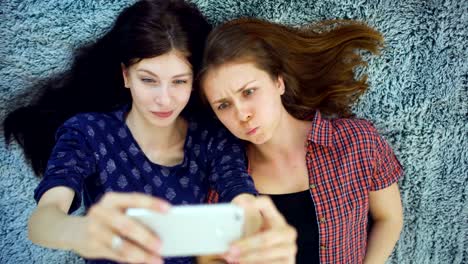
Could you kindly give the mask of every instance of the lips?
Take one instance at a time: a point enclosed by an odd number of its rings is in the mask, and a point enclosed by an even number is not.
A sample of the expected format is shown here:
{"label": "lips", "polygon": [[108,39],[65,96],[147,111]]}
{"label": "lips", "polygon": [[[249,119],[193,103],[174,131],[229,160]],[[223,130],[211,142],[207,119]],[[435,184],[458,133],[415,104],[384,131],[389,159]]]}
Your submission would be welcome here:
{"label": "lips", "polygon": [[160,118],[165,118],[170,117],[173,113],[173,111],[170,111],[166,112],[150,112],[154,115]]}
{"label": "lips", "polygon": [[259,127],[254,128],[247,131],[249,132],[245,133],[250,136],[251,135],[255,134],[257,131]]}

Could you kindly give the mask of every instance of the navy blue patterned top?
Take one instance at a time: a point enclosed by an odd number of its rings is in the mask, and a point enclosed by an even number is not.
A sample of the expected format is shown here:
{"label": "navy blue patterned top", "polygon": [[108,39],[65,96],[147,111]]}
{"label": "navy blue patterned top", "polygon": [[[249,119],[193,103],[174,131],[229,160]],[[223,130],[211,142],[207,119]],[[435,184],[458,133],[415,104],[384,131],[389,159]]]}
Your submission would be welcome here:
{"label": "navy blue patterned top", "polygon": [[[202,122],[188,117],[188,129],[184,146],[184,157],[181,164],[173,166],[164,166],[152,163],[142,151],[125,123],[125,117],[129,109],[128,105],[114,112],[79,114],[66,121],[57,131],[56,144],[53,150],[43,179],[35,190],[34,198],[37,202],[47,190],[57,186],[68,186],[76,192],[69,213],[79,208],[82,198],[86,209],[99,200],[105,192],[141,192],[168,200],[172,204],[196,204],[206,202],[209,188],[217,190],[222,202],[228,202],[237,195],[243,193],[256,193],[253,182],[247,171],[244,152],[241,143],[224,128],[212,122]],[[193,258],[167,258],[164,263],[192,263]],[[112,263],[103,261],[94,260],[87,263]]]}

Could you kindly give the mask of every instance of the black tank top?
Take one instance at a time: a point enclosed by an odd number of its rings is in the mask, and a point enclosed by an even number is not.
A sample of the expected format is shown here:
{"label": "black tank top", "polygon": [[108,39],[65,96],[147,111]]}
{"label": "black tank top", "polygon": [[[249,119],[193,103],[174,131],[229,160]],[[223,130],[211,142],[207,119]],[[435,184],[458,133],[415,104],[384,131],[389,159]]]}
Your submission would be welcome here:
{"label": "black tank top", "polygon": [[283,215],[288,223],[296,228],[298,235],[297,242],[298,250],[296,258],[296,264],[320,264],[319,255],[319,238],[318,227],[314,204],[309,190],[299,192],[284,194],[265,194],[270,196],[277,208]]}

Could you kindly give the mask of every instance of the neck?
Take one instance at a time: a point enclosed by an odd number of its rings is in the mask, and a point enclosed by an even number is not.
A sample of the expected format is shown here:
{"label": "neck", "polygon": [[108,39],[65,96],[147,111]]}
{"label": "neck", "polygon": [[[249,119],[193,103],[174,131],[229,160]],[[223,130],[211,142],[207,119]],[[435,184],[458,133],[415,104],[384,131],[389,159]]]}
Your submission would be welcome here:
{"label": "neck", "polygon": [[258,161],[270,161],[297,157],[298,153],[303,154],[302,151],[306,151],[304,146],[310,127],[310,122],[297,119],[284,110],[284,111],[281,115],[278,125],[274,131],[271,139],[264,143],[256,145],[251,143],[249,146],[249,158],[253,157]]}
{"label": "neck", "polygon": [[132,133],[133,136],[140,146],[144,149],[150,148],[151,149],[168,149],[184,140],[185,140],[186,130],[186,121],[180,115],[170,126],[164,127],[158,127],[148,122],[140,115],[135,112],[137,111],[133,106],[126,118],[126,123]]}

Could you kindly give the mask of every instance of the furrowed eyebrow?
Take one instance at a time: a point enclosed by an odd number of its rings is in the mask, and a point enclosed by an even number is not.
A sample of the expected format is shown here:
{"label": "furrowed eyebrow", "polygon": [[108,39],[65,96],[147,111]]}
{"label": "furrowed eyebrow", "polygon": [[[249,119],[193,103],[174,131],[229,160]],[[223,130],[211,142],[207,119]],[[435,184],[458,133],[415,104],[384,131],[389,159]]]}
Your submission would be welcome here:
{"label": "furrowed eyebrow", "polygon": [[[253,80],[251,81],[250,81],[245,84],[235,92],[236,94],[242,91],[250,84],[256,81],[257,80]],[[221,98],[219,99],[214,101],[210,104],[215,104],[227,101],[227,98]]]}

